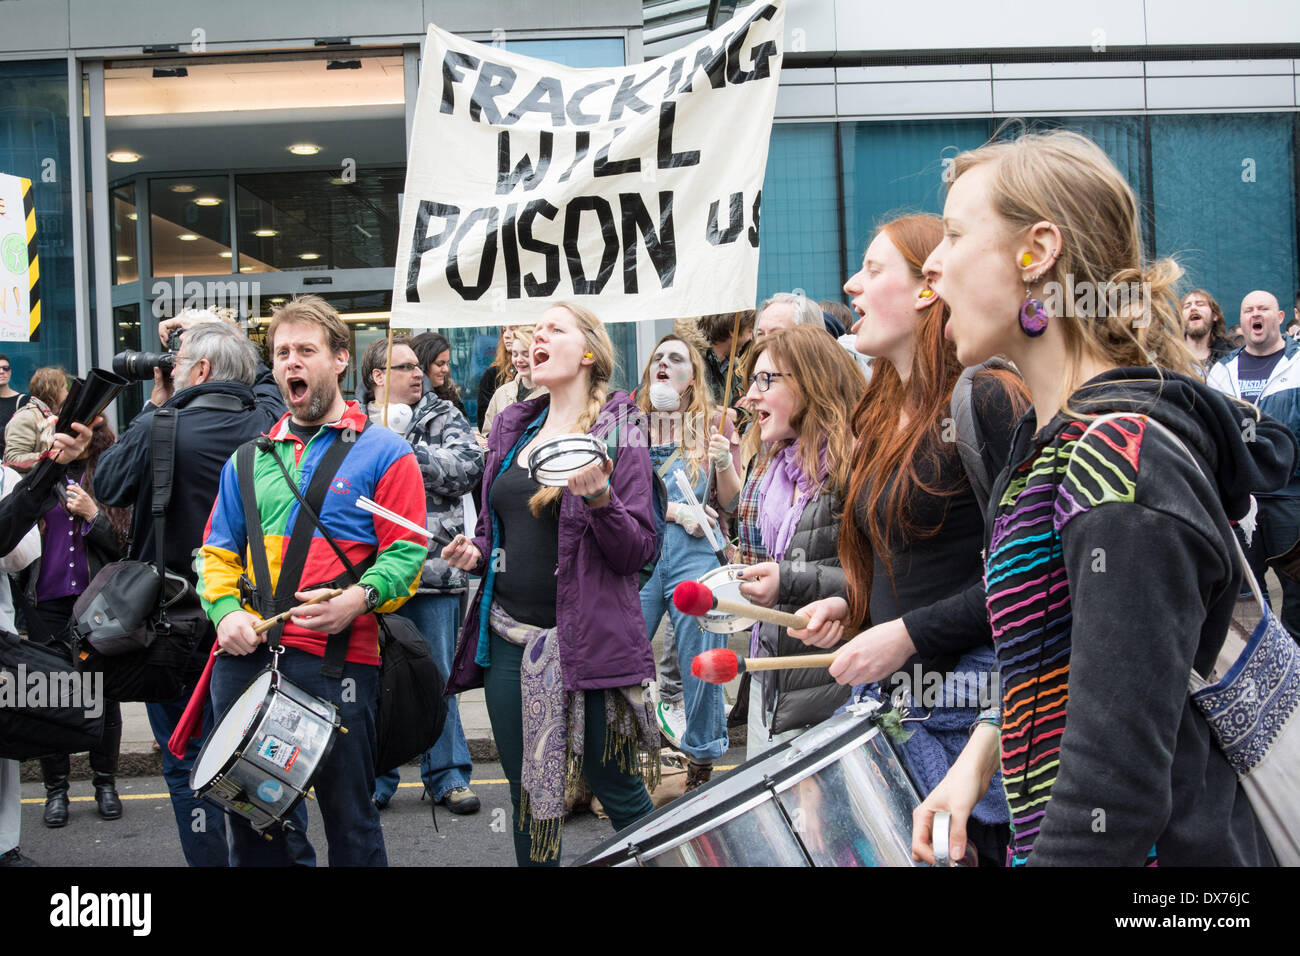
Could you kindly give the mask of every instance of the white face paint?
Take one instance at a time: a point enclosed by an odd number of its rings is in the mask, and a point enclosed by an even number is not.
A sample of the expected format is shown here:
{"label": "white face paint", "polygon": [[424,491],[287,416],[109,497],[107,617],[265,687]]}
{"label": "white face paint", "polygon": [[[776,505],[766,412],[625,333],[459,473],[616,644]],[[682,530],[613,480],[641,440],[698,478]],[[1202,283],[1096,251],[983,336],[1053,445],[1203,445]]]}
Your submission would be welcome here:
{"label": "white face paint", "polygon": [[656,383],[663,382],[669,384],[680,397],[692,383],[693,370],[687,345],[682,341],[671,340],[661,344],[652,357],[650,363],[650,374],[652,386]]}

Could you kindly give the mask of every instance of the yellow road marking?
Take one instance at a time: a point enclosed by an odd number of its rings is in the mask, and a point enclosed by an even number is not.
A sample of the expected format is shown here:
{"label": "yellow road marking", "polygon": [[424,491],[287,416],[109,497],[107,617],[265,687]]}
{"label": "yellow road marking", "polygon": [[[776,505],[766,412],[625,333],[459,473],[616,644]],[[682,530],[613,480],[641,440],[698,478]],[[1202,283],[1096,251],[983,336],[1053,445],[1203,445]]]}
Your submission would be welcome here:
{"label": "yellow road marking", "polygon": [[[119,792],[120,800],[127,801],[169,799],[170,794],[165,792],[161,793],[135,794],[124,793]],[[508,784],[508,780],[504,778],[471,779],[471,786],[504,785]],[[82,803],[94,802],[94,795],[69,797],[69,802]],[[21,799],[22,804],[31,805],[43,805],[46,799],[42,797]],[[399,788],[411,789],[416,788],[423,788],[423,782],[398,783]],[[733,769],[738,765],[715,765],[714,770],[724,773]]]}

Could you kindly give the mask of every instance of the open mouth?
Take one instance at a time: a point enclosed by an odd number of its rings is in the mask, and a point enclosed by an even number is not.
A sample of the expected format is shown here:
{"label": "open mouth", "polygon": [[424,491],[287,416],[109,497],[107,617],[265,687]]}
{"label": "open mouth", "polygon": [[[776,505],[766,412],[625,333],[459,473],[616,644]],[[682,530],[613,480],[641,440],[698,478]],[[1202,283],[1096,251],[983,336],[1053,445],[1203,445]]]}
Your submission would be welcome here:
{"label": "open mouth", "polygon": [[290,403],[300,403],[305,399],[309,392],[309,385],[304,379],[298,378],[290,378],[285,381],[288,389]]}
{"label": "open mouth", "polygon": [[1256,333],[1261,333],[1264,329],[1265,324],[1263,318],[1260,318],[1251,320],[1250,326],[1251,330]]}
{"label": "open mouth", "polygon": [[764,410],[758,410],[757,417],[759,425],[761,426],[771,419],[771,413]]}
{"label": "open mouth", "polygon": [[532,365],[535,370],[549,359],[549,353],[546,348],[539,346],[535,346],[531,354]]}
{"label": "open mouth", "polygon": [[669,381],[670,376],[666,368],[660,368],[656,376],[656,380],[664,382]]}

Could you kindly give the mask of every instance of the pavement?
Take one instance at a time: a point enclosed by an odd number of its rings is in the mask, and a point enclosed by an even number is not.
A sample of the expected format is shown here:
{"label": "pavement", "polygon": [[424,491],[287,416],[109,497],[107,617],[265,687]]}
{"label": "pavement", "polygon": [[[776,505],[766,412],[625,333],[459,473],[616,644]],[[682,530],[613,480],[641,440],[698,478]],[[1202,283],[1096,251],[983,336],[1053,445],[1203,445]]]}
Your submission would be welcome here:
{"label": "pavement", "polygon": [[[144,703],[122,703],[123,730],[118,777],[161,776],[161,758],[148,721]],[[474,764],[497,761],[498,756],[482,688],[459,694],[460,718]],[[71,779],[89,779],[91,775],[86,754],[71,757]],[[37,781],[41,780],[39,761],[31,760],[22,763],[22,781]],[[741,655],[747,653],[749,632],[731,637],[729,645]],[[731,746],[744,746],[746,729],[742,726],[731,731]],[[739,682],[739,678],[724,686],[729,708],[734,701]],[[652,644],[657,658],[666,628],[661,625]]]}

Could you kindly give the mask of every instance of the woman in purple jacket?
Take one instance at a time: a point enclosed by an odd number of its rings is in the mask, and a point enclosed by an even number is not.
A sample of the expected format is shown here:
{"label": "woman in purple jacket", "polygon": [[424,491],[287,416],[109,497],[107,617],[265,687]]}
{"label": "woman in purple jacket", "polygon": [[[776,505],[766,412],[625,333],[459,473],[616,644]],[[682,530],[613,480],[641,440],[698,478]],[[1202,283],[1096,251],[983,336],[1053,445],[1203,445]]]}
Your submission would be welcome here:
{"label": "woman in purple jacket", "polygon": [[[581,772],[620,830],[654,809],[639,772],[641,756],[658,750],[658,729],[646,689],[655,674],[651,645],[642,622],[637,573],[655,554],[651,467],[642,414],[624,393],[607,398],[615,363],[613,345],[599,320],[583,307],[560,303],[547,311],[537,326],[530,355],[535,383],[549,388],[549,395],[509,406],[493,423],[474,540],[459,536],[442,551],[447,563],[484,577],[467,617],[449,680],[448,694],[483,685],[493,731],[510,788],[515,820],[515,849],[518,862],[558,865],[565,792]],[[541,486],[530,478],[526,465],[532,451],[558,435],[580,432],[617,440],[614,459],[589,465],[568,478],[567,488]]]}

